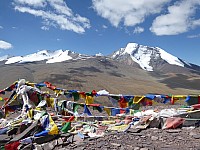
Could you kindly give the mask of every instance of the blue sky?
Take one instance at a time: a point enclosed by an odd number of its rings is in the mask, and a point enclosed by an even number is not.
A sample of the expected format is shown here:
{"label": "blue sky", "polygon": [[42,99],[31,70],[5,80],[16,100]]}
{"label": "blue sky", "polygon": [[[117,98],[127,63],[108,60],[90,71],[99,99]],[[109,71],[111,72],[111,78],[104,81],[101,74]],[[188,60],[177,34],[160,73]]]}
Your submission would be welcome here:
{"label": "blue sky", "polygon": [[100,53],[107,55],[120,48],[125,47],[128,43],[133,42],[144,45],[155,47],[159,47],[172,54],[189,62],[200,65],[200,0],[114,0],[0,0],[0,57],[7,54],[14,55],[24,55],[36,52],[40,50],[59,50],[57,49],[70,50],[84,54],[92,54]]}

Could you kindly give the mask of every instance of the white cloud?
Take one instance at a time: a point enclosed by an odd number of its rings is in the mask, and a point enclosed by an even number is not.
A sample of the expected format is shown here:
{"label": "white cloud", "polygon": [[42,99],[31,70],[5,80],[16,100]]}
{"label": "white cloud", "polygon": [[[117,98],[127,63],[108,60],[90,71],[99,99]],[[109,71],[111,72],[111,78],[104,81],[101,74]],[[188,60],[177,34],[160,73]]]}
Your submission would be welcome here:
{"label": "white cloud", "polygon": [[[17,1],[15,4],[15,10],[16,10],[23,13],[28,13],[33,15],[37,17],[41,17],[43,20],[43,22],[44,26],[40,28],[44,30],[45,30],[49,28],[50,26],[57,27],[63,30],[70,30],[77,33],[84,33],[86,28],[90,28],[90,20],[77,14],[74,14],[72,11],[63,0],[31,0],[29,3],[29,0],[15,0]],[[35,7],[32,8],[31,6],[43,6],[36,9]],[[48,12],[45,7],[45,6],[48,6]],[[29,4],[29,8],[27,5],[24,4]]]}
{"label": "white cloud", "polygon": [[49,30],[49,27],[45,26],[42,26],[41,29],[46,31]]}
{"label": "white cloud", "polygon": [[49,0],[49,4],[55,9],[57,13],[62,14],[69,16],[72,16],[73,12],[72,14],[72,10],[67,7],[66,3],[62,0]]}
{"label": "white cloud", "polygon": [[192,22],[193,26],[193,27],[200,26],[200,19],[196,20],[195,20]]}
{"label": "white cloud", "polygon": [[147,16],[154,14],[160,13],[162,9],[165,4],[171,1],[172,0],[92,0],[93,4],[93,8],[97,13],[97,14],[106,19],[108,19],[113,26],[118,27],[121,21],[125,26],[134,26],[143,22]]}
{"label": "white cloud", "polygon": [[0,25],[0,29],[3,29],[2,25],[1,27]]}
{"label": "white cloud", "polygon": [[9,49],[13,47],[12,44],[9,43],[5,41],[1,40],[0,41],[0,49]]}
{"label": "white cloud", "polygon": [[138,27],[135,28],[133,32],[133,33],[138,34],[144,32],[144,28],[138,26]]}
{"label": "white cloud", "polygon": [[18,5],[26,5],[36,7],[45,7],[47,3],[46,4],[46,0],[14,0],[14,2]]}
{"label": "white cloud", "polygon": [[188,38],[200,38],[200,34],[196,34],[198,35],[190,35],[186,37]]}
{"label": "white cloud", "polygon": [[102,28],[107,29],[108,27],[106,25],[102,25]]}
{"label": "white cloud", "polygon": [[172,6],[168,7],[168,14],[161,15],[156,18],[153,22],[152,26],[150,29],[151,31],[157,35],[175,35],[189,31],[190,29],[200,25],[200,20],[195,20],[194,16],[197,9],[198,5],[200,5],[200,1],[198,0],[185,0],[177,2]]}

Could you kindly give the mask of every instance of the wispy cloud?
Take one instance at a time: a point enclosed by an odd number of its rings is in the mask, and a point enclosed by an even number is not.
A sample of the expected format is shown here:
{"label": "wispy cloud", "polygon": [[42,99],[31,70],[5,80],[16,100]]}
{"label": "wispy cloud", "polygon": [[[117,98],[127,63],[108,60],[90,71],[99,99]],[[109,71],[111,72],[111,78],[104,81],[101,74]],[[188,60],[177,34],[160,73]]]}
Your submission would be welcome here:
{"label": "wispy cloud", "polygon": [[135,28],[133,32],[133,33],[138,34],[144,32],[144,28],[138,26],[138,27]]}
{"label": "wispy cloud", "polygon": [[26,5],[36,7],[45,7],[47,4],[46,0],[14,0],[14,2],[18,5]]}
{"label": "wispy cloud", "polygon": [[0,49],[5,49],[3,50],[10,49],[13,47],[12,44],[9,43],[5,41],[1,40],[0,41]]}
{"label": "wispy cloud", "polygon": [[108,27],[106,25],[102,25],[102,28],[107,29]]}
{"label": "wispy cloud", "polygon": [[41,29],[46,31],[49,30],[49,27],[45,26],[42,26]]}
{"label": "wispy cloud", "polygon": [[150,15],[160,13],[162,9],[165,4],[171,1],[172,0],[131,0],[133,1],[127,0],[92,0],[93,5],[93,9],[96,11],[98,15],[106,19],[108,19],[113,26],[118,27],[120,23],[122,23],[126,26],[134,26],[143,22],[144,22],[145,18]]}
{"label": "wispy cloud", "polygon": [[183,0],[178,2],[177,2],[173,5],[169,7],[168,8],[168,13],[163,15],[158,16],[153,22],[152,26],[150,29],[151,31],[157,35],[175,35],[189,31],[189,30],[198,26],[200,26],[200,20],[196,20],[194,17],[198,6],[200,5],[200,1],[198,0]]}
{"label": "wispy cloud", "polygon": [[[64,0],[15,0],[14,6],[15,10],[16,10],[23,13],[28,13],[33,15],[37,17],[41,17],[43,20],[43,27],[42,25],[41,29],[45,30],[52,26],[55,27],[59,28],[62,30],[70,30],[77,33],[84,33],[85,31],[85,29],[90,28],[90,23],[89,19],[86,18],[81,16],[78,14],[74,14],[70,8],[67,5]],[[48,7],[48,10],[45,8]]]}
{"label": "wispy cloud", "polygon": [[3,29],[2,25],[1,27],[0,25],[0,29]]}
{"label": "wispy cloud", "polygon": [[200,19],[196,20],[194,20],[192,24],[193,24],[193,27],[200,26]]}
{"label": "wispy cloud", "polygon": [[190,35],[186,37],[188,38],[200,38],[200,34],[195,34],[197,35]]}

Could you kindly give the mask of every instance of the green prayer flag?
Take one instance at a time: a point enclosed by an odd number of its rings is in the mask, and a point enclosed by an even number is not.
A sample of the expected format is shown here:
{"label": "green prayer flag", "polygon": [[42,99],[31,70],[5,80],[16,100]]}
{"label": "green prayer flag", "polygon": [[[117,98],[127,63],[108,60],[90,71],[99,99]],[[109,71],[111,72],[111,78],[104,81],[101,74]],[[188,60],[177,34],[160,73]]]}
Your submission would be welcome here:
{"label": "green prayer flag", "polygon": [[5,150],[5,148],[6,147],[2,146],[1,145],[0,150]]}
{"label": "green prayer flag", "polygon": [[131,106],[133,103],[133,98],[131,98],[128,103],[128,106]]}
{"label": "green prayer flag", "polygon": [[73,106],[73,112],[77,112],[79,107],[79,104],[74,103]]}
{"label": "green prayer flag", "polygon": [[118,101],[119,99],[120,101],[120,96],[111,96],[112,98]]}
{"label": "green prayer flag", "polygon": [[103,111],[101,107],[99,106],[93,106],[93,110],[97,110],[101,113]]}
{"label": "green prayer flag", "polygon": [[67,133],[69,129],[70,131],[71,128],[71,122],[67,122],[61,129],[62,132]]}
{"label": "green prayer flag", "polygon": [[72,94],[74,98],[74,101],[78,101],[80,98],[79,93],[77,92],[73,92]]}

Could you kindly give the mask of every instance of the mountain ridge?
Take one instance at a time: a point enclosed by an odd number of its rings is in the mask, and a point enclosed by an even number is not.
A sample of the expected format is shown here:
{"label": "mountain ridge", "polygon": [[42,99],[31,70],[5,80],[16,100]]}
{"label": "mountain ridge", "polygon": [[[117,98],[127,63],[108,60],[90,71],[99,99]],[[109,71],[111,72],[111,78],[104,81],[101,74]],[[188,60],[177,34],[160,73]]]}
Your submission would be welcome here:
{"label": "mountain ridge", "polygon": [[[125,48],[121,48],[116,58],[112,58],[113,55],[106,56],[102,56],[102,54],[98,54],[93,56],[76,53],[72,51],[66,50],[49,51],[45,50],[25,56],[5,57],[0,62],[0,74],[1,78],[0,83],[0,88],[5,88],[18,79],[24,78],[28,81],[37,83],[47,81],[58,87],[69,89],[76,89],[82,91],[90,91],[94,89],[97,90],[105,89],[111,93],[134,94],[161,93],[159,94],[199,94],[200,86],[200,69],[198,65],[188,63],[177,57],[169,55],[173,59],[170,63],[167,56],[167,60],[162,56],[158,48],[145,46],[142,46],[142,52],[139,45],[137,45],[137,50],[130,48],[125,51]],[[145,69],[145,64],[154,71],[149,71]],[[142,69],[140,62],[145,62]],[[140,60],[144,58],[144,61]]]}
{"label": "mountain ridge", "polygon": [[[128,65],[133,65],[141,68],[144,70],[149,71],[153,71],[157,70],[162,66],[167,63],[171,65],[177,65],[175,66],[185,67],[196,71],[200,71],[200,67],[198,65],[187,62],[177,57],[172,55],[164,50],[158,47],[154,47],[141,45],[137,43],[128,43],[126,47],[125,48],[121,48],[118,50],[107,56],[105,57],[110,57],[110,58],[120,62],[123,62]],[[35,53],[30,54],[23,56],[14,56],[12,57],[7,55],[5,56],[0,57],[0,61],[4,61],[6,65],[10,64],[19,63],[29,63],[33,62],[44,61],[47,63],[54,63],[61,62],[69,60],[84,59],[95,57],[104,56],[101,54],[97,54],[93,56],[91,55],[80,54],[73,51],[67,50],[63,50],[58,50],[52,51],[46,50],[42,50]]]}

